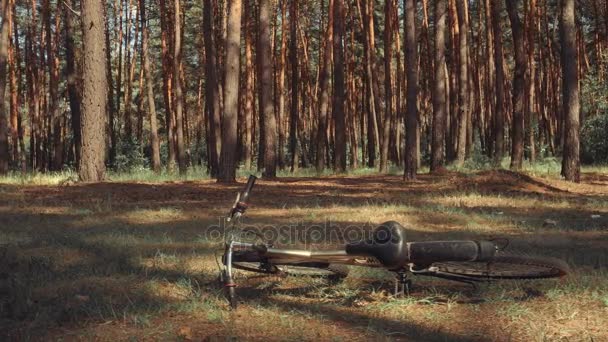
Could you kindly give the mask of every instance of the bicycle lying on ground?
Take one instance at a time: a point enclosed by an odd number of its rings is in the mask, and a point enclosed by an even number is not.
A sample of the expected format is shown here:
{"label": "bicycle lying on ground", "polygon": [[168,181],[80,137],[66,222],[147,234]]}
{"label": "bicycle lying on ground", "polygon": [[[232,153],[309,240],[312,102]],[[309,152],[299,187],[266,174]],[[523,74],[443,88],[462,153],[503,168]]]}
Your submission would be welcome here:
{"label": "bicycle lying on ground", "polygon": [[[561,277],[569,273],[569,267],[564,261],[554,258],[526,256],[508,253],[504,251],[508,242],[500,244],[501,240],[481,241],[456,240],[442,241],[406,241],[406,229],[395,221],[389,221],[378,226],[371,234],[371,238],[345,244],[343,248],[331,251],[275,248],[268,242],[253,243],[238,241],[235,234],[227,234],[222,261],[224,266],[220,274],[220,280],[227,292],[227,297],[232,308],[237,308],[236,287],[233,274],[233,269],[269,274],[283,274],[345,277],[348,273],[348,265],[383,268],[396,273],[395,296],[408,293],[411,282],[408,278],[408,274],[435,277],[472,284],[479,282],[506,279],[532,279]],[[247,209],[247,202],[256,180],[256,176],[250,176],[244,190],[239,193],[227,219],[231,226],[230,231],[237,231],[240,219]]]}

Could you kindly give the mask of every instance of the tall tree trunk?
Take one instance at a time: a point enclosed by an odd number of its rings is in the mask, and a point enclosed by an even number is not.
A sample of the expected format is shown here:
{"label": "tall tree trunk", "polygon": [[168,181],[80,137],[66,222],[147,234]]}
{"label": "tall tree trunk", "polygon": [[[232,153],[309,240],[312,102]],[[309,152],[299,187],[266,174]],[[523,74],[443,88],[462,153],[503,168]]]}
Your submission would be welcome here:
{"label": "tall tree trunk", "polygon": [[328,9],[328,22],[325,33],[324,42],[324,52],[320,74],[320,97],[318,113],[318,123],[316,139],[316,172],[321,174],[325,167],[325,154],[327,138],[327,123],[329,104],[329,93],[330,73],[332,57],[333,44],[334,0],[329,0]]}
{"label": "tall tree trunk", "polygon": [[123,141],[129,143],[132,137],[133,127],[131,112],[132,85],[134,69],[132,67],[134,64],[131,59],[131,43],[132,9],[132,0],[125,1],[126,6],[126,21],[125,47],[125,65],[124,69],[125,75],[124,106],[124,134]]}
{"label": "tall tree trunk", "polygon": [[290,121],[289,129],[290,151],[292,157],[291,172],[293,172],[297,170],[299,166],[299,152],[297,135],[298,131],[299,103],[299,69],[298,46],[297,39],[298,17],[298,0],[291,0],[290,5],[290,40],[289,57],[291,69],[291,98]]}
{"label": "tall tree trunk", "polygon": [[240,51],[241,29],[241,0],[229,0],[226,42],[225,78],[224,97],[224,115],[222,127],[222,146],[220,164],[220,170],[217,181],[226,183],[234,182],[236,177],[237,160],[236,156],[237,138],[238,100],[239,79],[240,71]]}
{"label": "tall tree trunk", "polygon": [[335,135],[335,145],[334,149],[335,153],[334,168],[336,172],[346,172],[346,152],[347,148],[346,135],[346,126],[344,108],[345,91],[344,86],[344,49],[343,42],[344,34],[343,30],[344,12],[344,7],[343,0],[334,0],[333,40],[333,49],[334,65],[332,114],[334,119]]}
{"label": "tall tree trunk", "polygon": [[446,7],[446,0],[437,0],[435,3],[435,52],[433,90],[432,94],[433,98],[433,114],[432,137],[432,145],[431,172],[441,171],[445,164],[445,157],[444,150],[445,142],[446,104],[446,88],[444,71],[445,59],[446,18],[447,16]]}
{"label": "tall tree trunk", "polygon": [[456,165],[460,167],[463,166],[466,156],[467,131],[469,110],[469,106],[468,51],[468,41],[467,36],[468,34],[467,19],[468,14],[466,0],[456,0],[459,30],[458,39],[459,37],[458,46],[459,73],[458,80],[459,85],[458,104],[458,141]]}
{"label": "tall tree trunk", "polygon": [[180,75],[180,69],[182,57],[181,54],[182,49],[181,44],[182,35],[181,32],[181,13],[180,0],[174,0],[174,42],[173,69],[175,88],[175,99],[176,137],[177,157],[180,175],[185,175],[187,171],[186,159],[184,143],[184,134],[183,130],[184,124],[184,115],[183,111],[184,99],[182,85],[182,81]]}
{"label": "tall tree trunk", "polygon": [[167,148],[168,152],[167,169],[171,170],[174,168],[176,161],[175,136],[174,132],[175,128],[174,115],[175,105],[173,101],[173,88],[175,75],[173,75],[172,59],[170,54],[172,37],[171,30],[171,11],[169,11],[165,0],[160,0],[160,15],[161,37],[161,56],[162,62],[163,92],[165,112],[165,123],[167,135]]}
{"label": "tall tree trunk", "polygon": [[91,182],[103,180],[105,171],[105,125],[107,85],[104,45],[104,26],[105,16],[102,2],[94,0],[81,0],[81,6],[82,10],[81,19],[83,34],[83,86],[82,109],[82,147],[79,168],[79,177],[82,181]]}
{"label": "tall tree trunk", "polygon": [[261,0],[259,10],[259,30],[257,54],[259,69],[260,90],[259,107],[260,105],[259,115],[264,117],[264,127],[259,128],[264,130],[264,169],[263,176],[266,178],[272,178],[276,177],[276,138],[277,130],[273,106],[271,99],[272,83],[272,74],[270,36],[270,12],[271,0]]}
{"label": "tall tree trunk", "polygon": [[[117,137],[114,125],[116,115],[114,97],[114,82],[112,72],[112,52],[113,50],[110,43],[109,21],[107,19],[104,24],[105,26],[105,38],[106,70],[107,86],[108,86],[106,103],[107,107],[107,114],[108,119],[106,120],[108,125],[107,129],[109,134],[110,141],[109,142],[109,158],[110,164],[113,164],[116,153]],[[104,12],[106,15],[106,8],[104,5]],[[116,13],[114,18],[117,18]],[[81,106],[81,112],[82,110],[82,104]]]}
{"label": "tall tree trunk", "polygon": [[124,11],[123,0],[116,0],[115,5],[115,10],[118,11],[118,14],[115,13],[115,20],[118,20],[118,27],[116,43],[118,46],[118,65],[116,69],[116,77],[115,112],[112,120],[110,123],[112,138],[111,137],[110,160],[111,167],[115,165],[116,157],[118,150],[118,146],[120,138],[120,127],[121,105],[121,101],[123,89],[122,79],[123,73],[123,13]]}
{"label": "tall tree trunk", "polygon": [[245,21],[244,25],[245,29],[245,74],[244,78],[245,82],[244,89],[245,92],[244,97],[244,111],[243,115],[244,123],[240,126],[244,130],[242,151],[243,151],[244,168],[247,170],[251,169],[252,160],[253,138],[252,129],[253,131],[254,103],[254,77],[253,54],[253,45],[254,13],[252,1],[248,1],[245,10]]}
{"label": "tall tree trunk", "polygon": [[393,3],[392,0],[387,0],[385,3],[385,18],[384,41],[384,52],[385,96],[385,111],[383,123],[383,129],[380,160],[380,173],[384,173],[388,171],[389,148],[390,140],[390,131],[392,119],[392,104],[393,100],[392,91],[392,72],[391,68],[392,54],[392,41],[393,37],[392,28],[392,7]]}
{"label": "tall tree trunk", "polygon": [[524,48],[524,39],[522,25],[517,11],[519,0],[506,1],[507,12],[509,16],[514,44],[515,56],[515,68],[512,93],[513,99],[512,133],[511,131],[512,142],[511,161],[510,168],[514,170],[520,170],[523,163],[524,131],[524,97],[526,58]]}
{"label": "tall tree trunk", "polygon": [[46,52],[49,76],[49,101],[50,107],[49,114],[53,124],[53,157],[51,165],[51,169],[56,171],[62,169],[63,159],[63,145],[61,131],[61,118],[59,104],[59,96],[58,89],[59,85],[58,62],[56,55],[56,38],[52,35],[51,22],[51,15],[50,0],[45,0],[43,4],[44,24],[47,39],[46,44]]}
{"label": "tall tree trunk", "polygon": [[[81,134],[81,105],[79,77],[79,69],[77,63],[78,58],[76,56],[74,37],[73,13],[64,5],[65,35],[66,61],[66,70],[68,93],[71,116],[71,123],[74,140],[76,166],[78,165],[81,152],[82,139]],[[74,1],[71,1],[71,7],[74,7]]]}
{"label": "tall tree trunk", "polygon": [[213,23],[212,19],[213,7],[213,0],[206,0],[204,4],[203,19],[203,31],[209,33],[204,37],[205,53],[206,60],[205,67],[205,72],[206,78],[205,85],[207,118],[209,122],[209,131],[208,144],[210,145],[209,152],[209,167],[211,176],[216,177],[219,173],[219,158],[221,151],[221,129],[220,106],[220,94],[219,81],[217,71],[219,68],[217,61],[217,53]]}
{"label": "tall tree trunk", "polygon": [[279,134],[278,155],[278,165],[282,170],[284,166],[284,156],[285,136],[284,123],[286,115],[285,114],[285,88],[287,48],[287,33],[286,35],[288,21],[287,18],[287,0],[281,0],[281,38],[279,64],[279,68],[277,84],[278,103],[277,122]]}
{"label": "tall tree trunk", "polygon": [[495,80],[495,86],[496,100],[494,114],[494,135],[495,139],[494,154],[494,164],[499,167],[504,155],[504,127],[506,119],[504,104],[504,78],[502,40],[501,15],[502,11],[502,1],[490,1],[491,5],[491,14],[494,43],[494,63],[496,71]]}
{"label": "tall tree trunk", "polygon": [[375,78],[375,53],[374,30],[374,14],[373,10],[374,0],[365,0],[363,13],[364,29],[363,35],[364,39],[365,66],[366,78],[365,76],[368,122],[367,128],[368,150],[368,167],[373,168],[376,162],[376,146],[379,139],[378,126],[378,117],[379,105],[378,97],[379,97],[374,86]]}
{"label": "tall tree trunk", "polygon": [[142,37],[143,41],[142,46],[142,56],[146,82],[146,94],[148,106],[148,114],[150,122],[150,139],[152,163],[152,169],[155,173],[159,173],[161,171],[160,150],[160,143],[158,135],[157,118],[154,94],[154,85],[151,65],[150,65],[148,48],[149,40],[149,30],[147,22],[145,0],[140,0],[140,14]]}
{"label": "tall tree trunk", "polygon": [[[19,69],[18,56],[18,29],[15,4],[14,0],[9,0],[8,10],[10,18],[6,18],[11,25],[9,28],[9,47],[8,59],[10,86],[10,124],[11,156],[12,161],[15,166],[19,165],[19,136],[18,132],[19,120],[19,98],[18,73]],[[14,35],[15,39],[11,40]]]}
{"label": "tall tree trunk", "polygon": [[567,181],[580,182],[580,158],[579,154],[580,146],[579,138],[580,130],[580,120],[579,77],[577,72],[578,54],[576,43],[575,8],[575,0],[560,0],[560,24],[561,62],[563,81],[562,92],[563,90],[562,106],[564,121],[564,138],[562,168],[561,173]]}
{"label": "tall tree trunk", "polygon": [[537,8],[536,4],[536,0],[531,0],[527,5],[526,25],[527,39],[527,64],[528,74],[526,87],[527,101],[527,105],[525,118],[527,121],[526,138],[529,151],[529,160],[531,164],[536,162],[536,153],[534,129],[535,105],[535,92],[537,80],[537,74],[534,57],[535,55],[535,38],[537,30],[536,17],[536,12]]}
{"label": "tall tree trunk", "polygon": [[407,80],[406,99],[407,103],[406,112],[406,138],[404,179],[408,180],[412,180],[416,178],[418,162],[417,137],[418,131],[417,94],[418,81],[417,72],[417,63],[413,62],[418,60],[417,51],[415,21],[415,17],[416,9],[415,0],[404,0],[405,16],[404,20],[405,34],[405,40],[404,44],[405,50],[405,58],[407,62]]}
{"label": "tall tree trunk", "polygon": [[5,95],[6,83],[9,36],[10,21],[8,21],[10,8],[8,0],[1,0],[2,18],[2,23],[0,27],[0,174],[7,174],[9,167],[9,158],[8,133],[8,126],[6,109],[4,99]]}

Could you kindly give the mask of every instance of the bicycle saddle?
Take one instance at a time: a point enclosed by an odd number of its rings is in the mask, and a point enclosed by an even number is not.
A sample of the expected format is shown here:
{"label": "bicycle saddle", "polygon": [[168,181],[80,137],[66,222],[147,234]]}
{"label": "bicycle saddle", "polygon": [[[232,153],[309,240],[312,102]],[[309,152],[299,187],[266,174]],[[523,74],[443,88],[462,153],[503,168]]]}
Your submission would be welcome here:
{"label": "bicycle saddle", "polygon": [[382,224],[374,230],[371,239],[350,243],[346,247],[346,252],[350,255],[372,256],[379,260],[386,268],[393,270],[399,270],[411,263],[417,266],[425,267],[435,262],[458,261],[488,261],[496,254],[497,249],[495,243],[488,241],[444,241],[406,242],[406,229],[396,221],[389,221]]}

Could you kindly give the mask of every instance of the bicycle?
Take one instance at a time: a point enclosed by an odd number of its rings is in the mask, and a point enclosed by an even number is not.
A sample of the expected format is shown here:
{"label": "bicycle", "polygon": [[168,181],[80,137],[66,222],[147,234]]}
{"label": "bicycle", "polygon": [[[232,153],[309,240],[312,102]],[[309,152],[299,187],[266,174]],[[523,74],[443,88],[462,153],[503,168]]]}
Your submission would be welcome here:
{"label": "bicycle", "polygon": [[[560,259],[522,255],[505,252],[508,240],[501,244],[499,239],[486,241],[462,240],[430,241],[406,241],[406,228],[394,221],[387,221],[374,229],[371,238],[345,244],[341,249],[326,251],[275,248],[268,242],[253,243],[238,241],[232,233],[226,237],[222,259],[223,268],[220,272],[220,281],[227,293],[227,298],[232,309],[237,308],[236,287],[233,275],[233,269],[268,274],[282,274],[344,277],[348,275],[348,266],[380,267],[396,273],[394,296],[408,294],[411,281],[407,275],[427,276],[474,284],[478,282],[513,279],[535,279],[563,277],[570,272],[568,265]],[[239,192],[227,218],[230,225],[230,231],[234,232],[246,210],[250,194],[257,178],[251,174],[243,191]]]}

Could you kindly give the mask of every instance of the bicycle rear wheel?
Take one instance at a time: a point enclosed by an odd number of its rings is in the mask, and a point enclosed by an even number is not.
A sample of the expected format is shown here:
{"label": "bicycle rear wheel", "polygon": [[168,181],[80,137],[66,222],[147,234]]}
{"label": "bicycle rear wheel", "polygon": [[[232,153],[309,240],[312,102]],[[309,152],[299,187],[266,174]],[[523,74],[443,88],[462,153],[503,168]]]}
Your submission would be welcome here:
{"label": "bicycle rear wheel", "polygon": [[480,281],[518,279],[534,279],[555,278],[562,277],[570,273],[570,267],[563,261],[558,259],[545,257],[536,257],[512,254],[499,254],[489,261],[481,262],[438,262],[433,264],[425,270],[417,274],[449,279],[453,280],[476,281]]}

